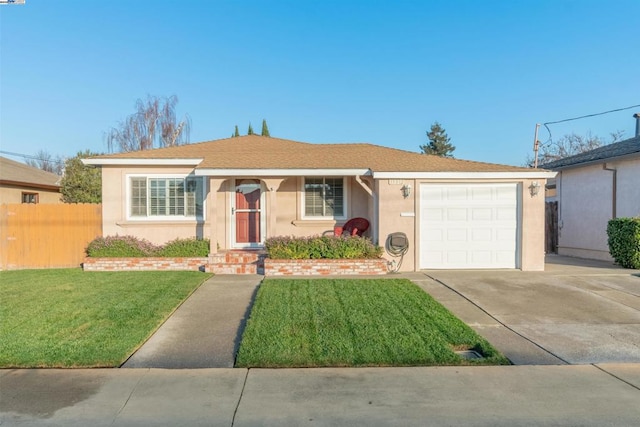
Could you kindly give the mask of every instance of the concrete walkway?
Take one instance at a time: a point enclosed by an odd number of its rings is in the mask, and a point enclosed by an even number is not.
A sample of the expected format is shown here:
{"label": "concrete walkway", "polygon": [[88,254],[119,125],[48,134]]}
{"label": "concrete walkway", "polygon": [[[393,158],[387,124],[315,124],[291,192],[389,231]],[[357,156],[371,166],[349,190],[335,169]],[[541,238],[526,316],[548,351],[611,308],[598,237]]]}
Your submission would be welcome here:
{"label": "concrete walkway", "polygon": [[636,426],[640,424],[640,364],[605,364],[597,365],[462,367],[268,369],[209,369],[187,370],[141,369],[48,370],[0,370],[0,426],[93,426],[281,426],[320,425],[380,426],[389,425],[418,426],[519,426],[542,425],[565,426]]}
{"label": "concrete walkway", "polygon": [[246,321],[250,313],[250,309],[262,276],[252,275],[215,275],[200,286],[174,313],[156,332],[150,339],[123,364],[122,368],[170,368],[174,369],[197,368],[230,368],[234,366],[235,357]]}

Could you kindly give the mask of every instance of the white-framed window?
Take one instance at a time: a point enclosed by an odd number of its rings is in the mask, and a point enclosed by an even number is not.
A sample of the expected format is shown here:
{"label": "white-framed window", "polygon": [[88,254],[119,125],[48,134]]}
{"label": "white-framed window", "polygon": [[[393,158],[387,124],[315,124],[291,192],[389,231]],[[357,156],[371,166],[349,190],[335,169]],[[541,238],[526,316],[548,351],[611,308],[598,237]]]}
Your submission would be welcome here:
{"label": "white-framed window", "polygon": [[305,177],[303,181],[303,193],[302,206],[303,218],[342,219],[346,219],[346,179],[343,177]]}
{"label": "white-framed window", "polygon": [[128,175],[127,180],[127,212],[128,218],[133,220],[152,219],[168,219],[172,220],[185,219],[204,219],[204,204],[205,190],[203,177],[199,177],[179,175]]}

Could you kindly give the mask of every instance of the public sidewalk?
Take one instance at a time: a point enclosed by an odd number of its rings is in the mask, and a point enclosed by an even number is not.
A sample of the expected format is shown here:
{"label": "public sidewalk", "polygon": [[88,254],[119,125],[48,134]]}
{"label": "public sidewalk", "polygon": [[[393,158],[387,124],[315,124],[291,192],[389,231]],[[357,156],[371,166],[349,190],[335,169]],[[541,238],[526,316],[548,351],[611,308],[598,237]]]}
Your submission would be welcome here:
{"label": "public sidewalk", "polygon": [[543,425],[566,426],[638,426],[640,419],[640,364],[589,365],[373,368],[265,369],[188,369],[0,370],[0,426],[117,426],[297,426],[310,424],[324,426],[346,425],[357,426],[397,425],[410,426],[516,426]]}

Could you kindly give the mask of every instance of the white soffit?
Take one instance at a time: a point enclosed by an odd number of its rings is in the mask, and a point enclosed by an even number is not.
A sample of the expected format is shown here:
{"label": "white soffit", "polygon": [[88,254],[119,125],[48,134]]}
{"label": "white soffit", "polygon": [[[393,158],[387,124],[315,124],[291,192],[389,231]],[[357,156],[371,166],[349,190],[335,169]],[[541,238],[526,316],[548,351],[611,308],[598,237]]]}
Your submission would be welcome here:
{"label": "white soffit", "polygon": [[535,179],[552,178],[556,176],[556,172],[550,171],[529,171],[525,172],[373,172],[373,179]]}
{"label": "white soffit", "polygon": [[218,169],[202,168],[195,170],[195,175],[200,176],[220,176],[224,177],[233,176],[356,176],[371,175],[370,169]]}
{"label": "white soffit", "polygon": [[205,159],[201,158],[196,159],[192,158],[169,158],[165,159],[155,158],[143,158],[139,159],[129,158],[125,159],[117,158],[90,158],[86,159],[82,159],[83,164],[88,165],[112,165],[135,166],[146,165],[153,166],[197,166]]}

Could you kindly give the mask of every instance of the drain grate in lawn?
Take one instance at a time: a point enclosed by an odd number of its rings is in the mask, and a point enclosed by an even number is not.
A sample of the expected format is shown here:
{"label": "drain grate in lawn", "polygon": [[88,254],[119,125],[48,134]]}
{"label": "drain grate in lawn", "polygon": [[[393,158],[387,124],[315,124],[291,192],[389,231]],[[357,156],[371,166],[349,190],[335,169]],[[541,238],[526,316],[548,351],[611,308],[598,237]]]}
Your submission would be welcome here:
{"label": "drain grate in lawn", "polygon": [[[260,288],[238,352],[236,366],[241,367],[413,366],[422,365],[474,365],[509,364],[508,360],[475,332],[413,283],[404,279],[289,279],[265,279]],[[483,357],[473,359],[457,354],[460,350],[472,350]]]}

